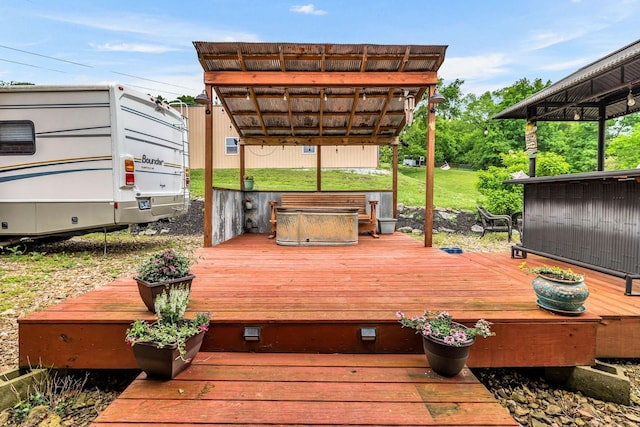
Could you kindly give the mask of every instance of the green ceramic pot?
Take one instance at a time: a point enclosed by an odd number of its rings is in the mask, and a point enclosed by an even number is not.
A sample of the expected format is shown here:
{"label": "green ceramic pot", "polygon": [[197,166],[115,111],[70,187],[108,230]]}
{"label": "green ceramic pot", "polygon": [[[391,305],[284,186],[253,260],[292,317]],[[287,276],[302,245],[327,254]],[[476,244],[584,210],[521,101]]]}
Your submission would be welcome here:
{"label": "green ceramic pot", "polygon": [[555,279],[544,275],[538,275],[532,282],[533,288],[537,298],[537,304],[542,308],[558,314],[574,315],[578,315],[585,311],[584,304],[589,295],[589,291],[587,285],[582,281],[572,281]]}

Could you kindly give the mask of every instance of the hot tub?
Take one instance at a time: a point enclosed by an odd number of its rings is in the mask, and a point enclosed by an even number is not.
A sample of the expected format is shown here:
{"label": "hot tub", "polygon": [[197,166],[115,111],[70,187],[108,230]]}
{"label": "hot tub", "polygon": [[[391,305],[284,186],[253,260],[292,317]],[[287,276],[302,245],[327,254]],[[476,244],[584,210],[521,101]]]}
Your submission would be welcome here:
{"label": "hot tub", "polygon": [[356,245],[358,241],[358,208],[284,208],[280,207],[276,209],[277,223],[276,243],[280,245],[297,246],[333,246]]}

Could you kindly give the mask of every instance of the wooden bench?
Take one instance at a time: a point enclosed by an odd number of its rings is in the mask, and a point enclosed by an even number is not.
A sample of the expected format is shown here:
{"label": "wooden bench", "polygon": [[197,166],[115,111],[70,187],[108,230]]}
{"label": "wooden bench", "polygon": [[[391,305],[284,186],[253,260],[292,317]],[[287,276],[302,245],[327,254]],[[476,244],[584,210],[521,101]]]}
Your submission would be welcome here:
{"label": "wooden bench", "polygon": [[368,232],[373,238],[378,238],[377,230],[376,208],[378,201],[372,200],[368,201],[369,208],[367,212],[367,202],[365,194],[357,193],[333,193],[316,192],[312,193],[282,193],[280,204],[275,201],[269,202],[271,210],[271,233],[269,238],[274,238],[276,234],[277,224],[277,207],[292,208],[314,208],[331,209],[358,208],[358,232]]}

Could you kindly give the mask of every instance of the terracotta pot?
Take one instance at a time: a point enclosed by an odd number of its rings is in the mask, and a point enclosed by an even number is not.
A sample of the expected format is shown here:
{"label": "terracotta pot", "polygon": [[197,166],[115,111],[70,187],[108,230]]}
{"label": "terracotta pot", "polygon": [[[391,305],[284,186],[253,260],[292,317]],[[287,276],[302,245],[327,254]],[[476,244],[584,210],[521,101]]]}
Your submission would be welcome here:
{"label": "terracotta pot", "polygon": [[192,282],[196,275],[189,275],[187,276],[167,281],[157,282],[148,282],[138,278],[134,278],[138,285],[139,293],[148,310],[155,313],[154,305],[156,297],[162,293],[166,288],[167,292],[172,288],[181,285],[186,285],[189,290]]}
{"label": "terracotta pot", "polygon": [[456,346],[446,345],[443,340],[436,338],[423,336],[423,348],[430,367],[437,373],[443,376],[450,377],[456,376],[464,367],[468,358],[470,347],[474,344],[475,339],[470,340],[466,343]]}
{"label": "terracotta pot", "polygon": [[155,343],[137,343],[132,348],[138,366],[151,378],[166,379],[172,379],[179,373],[190,365],[191,361],[197,354],[203,341],[204,333],[200,333],[188,339],[185,346],[186,352],[183,360],[180,356],[177,345],[167,346],[159,349]]}
{"label": "terracotta pot", "polygon": [[538,275],[532,282],[533,289],[537,297],[537,304],[542,308],[557,314],[572,315],[579,315],[585,311],[583,304],[589,296],[588,286],[582,281],[571,281],[555,279],[544,275]]}

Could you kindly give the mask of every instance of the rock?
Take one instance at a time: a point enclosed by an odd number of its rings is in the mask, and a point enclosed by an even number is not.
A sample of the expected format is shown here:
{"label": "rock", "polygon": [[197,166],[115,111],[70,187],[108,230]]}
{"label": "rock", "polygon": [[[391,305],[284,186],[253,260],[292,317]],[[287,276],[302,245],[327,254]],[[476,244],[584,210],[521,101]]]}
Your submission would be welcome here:
{"label": "rock", "polygon": [[445,211],[438,211],[438,214],[445,220],[455,222],[455,219],[456,221],[458,215],[454,213]]}
{"label": "rock", "polygon": [[478,225],[474,225],[472,226],[471,227],[471,231],[475,233],[482,233],[484,229],[483,228],[482,226]]}
{"label": "rock", "polygon": [[499,390],[498,388],[497,394],[502,398],[506,399],[508,398],[508,394],[504,388],[500,388]]}
{"label": "rock", "polygon": [[550,415],[555,416],[560,414],[563,412],[562,408],[557,405],[553,404],[550,404],[545,411],[547,415]]}
{"label": "rock", "polygon": [[581,418],[587,420],[591,420],[594,416],[592,412],[589,412],[583,409],[582,410],[578,410],[577,413],[580,417]]}
{"label": "rock", "polygon": [[511,398],[512,399],[516,402],[521,404],[525,404],[529,402],[528,401],[525,396],[521,393],[517,392],[513,392],[515,393],[512,393]]}
{"label": "rock", "polygon": [[49,407],[44,405],[40,405],[32,408],[29,413],[27,417],[27,423],[33,423],[38,420],[43,419],[49,411]]}
{"label": "rock", "polygon": [[551,421],[544,412],[540,410],[536,410],[531,413],[532,420],[538,420],[543,422],[547,424],[551,424]]}
{"label": "rock", "polygon": [[629,420],[640,425],[640,416],[635,415],[631,413],[627,413],[623,415]]}
{"label": "rock", "polygon": [[604,410],[609,413],[618,413],[619,411],[615,404],[609,402],[605,404]]}
{"label": "rock", "polygon": [[39,423],[37,427],[62,427],[61,421],[62,423],[62,421],[59,415],[55,414],[49,414],[46,419]]}

